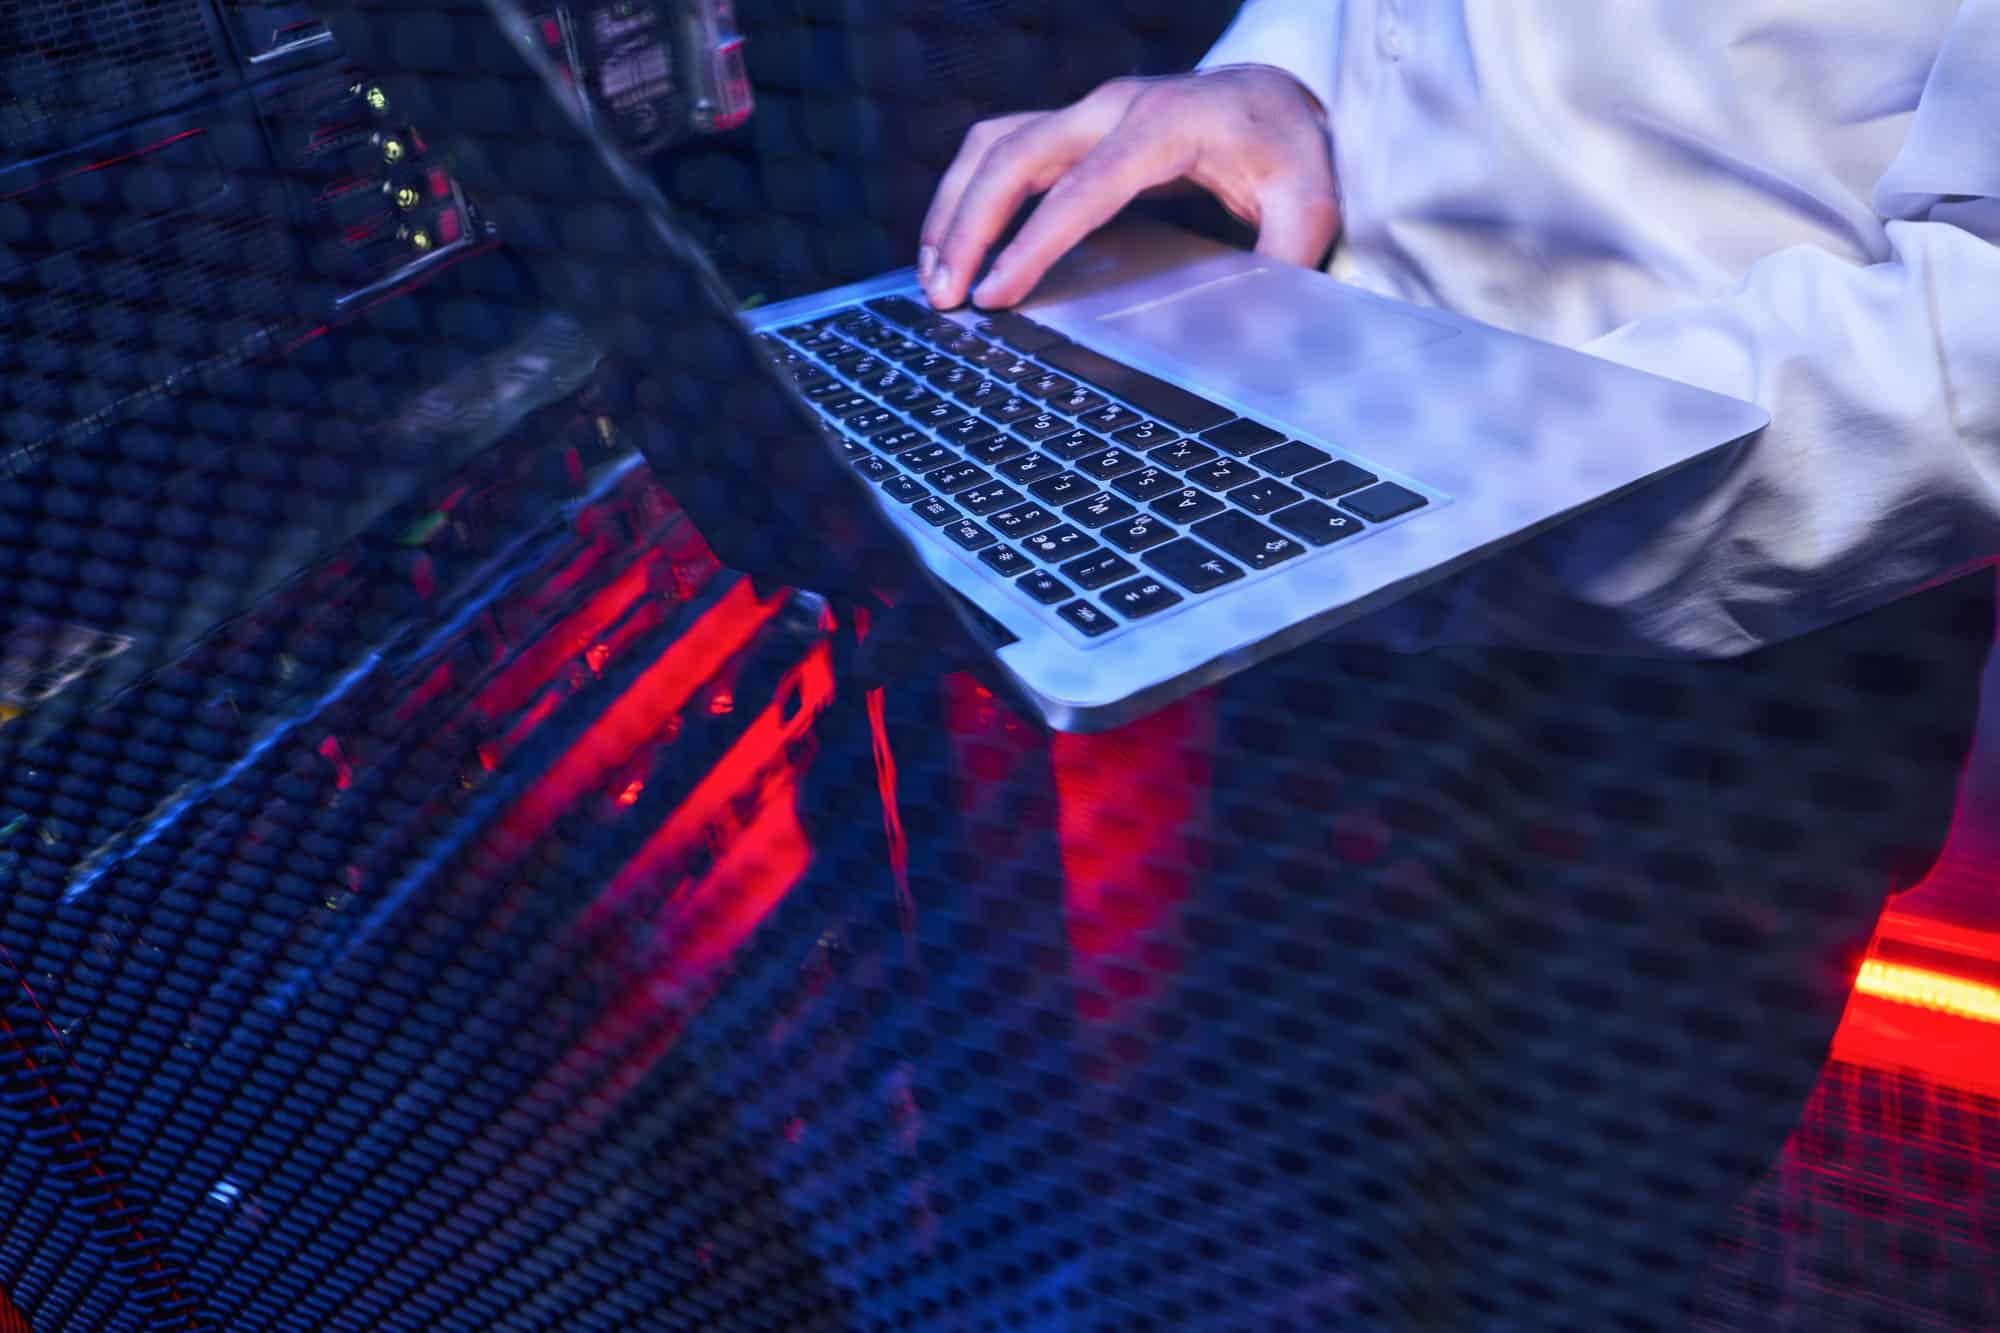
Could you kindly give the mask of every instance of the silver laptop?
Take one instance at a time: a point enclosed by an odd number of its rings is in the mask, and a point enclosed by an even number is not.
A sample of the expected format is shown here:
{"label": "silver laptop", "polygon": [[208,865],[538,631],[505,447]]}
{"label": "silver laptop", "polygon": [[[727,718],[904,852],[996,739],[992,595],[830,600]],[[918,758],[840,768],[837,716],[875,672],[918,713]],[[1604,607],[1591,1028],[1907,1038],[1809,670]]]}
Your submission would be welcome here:
{"label": "silver laptop", "polygon": [[1429,584],[1480,558],[1764,428],[1763,409],[1448,314],[1374,296],[1312,271],[1262,259],[1165,226],[1129,222],[1102,231],[1067,258],[1018,311],[935,313],[907,271],[754,311],[749,320],[931,571],[975,609],[993,634],[998,662],[1051,727],[1080,732],[1115,726]]}

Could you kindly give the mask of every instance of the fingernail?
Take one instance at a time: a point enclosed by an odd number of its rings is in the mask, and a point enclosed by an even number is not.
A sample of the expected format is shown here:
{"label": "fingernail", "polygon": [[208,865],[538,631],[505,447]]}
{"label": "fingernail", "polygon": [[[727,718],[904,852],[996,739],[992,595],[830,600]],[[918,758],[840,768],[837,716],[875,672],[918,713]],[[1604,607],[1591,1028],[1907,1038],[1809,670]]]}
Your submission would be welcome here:
{"label": "fingernail", "polygon": [[951,274],[948,264],[938,262],[929,281],[925,284],[927,292],[934,304],[941,305],[945,304],[951,285]]}
{"label": "fingernail", "polygon": [[938,258],[937,247],[930,245],[923,245],[919,251],[916,270],[918,279],[920,285],[928,286]]}
{"label": "fingernail", "polygon": [[983,306],[991,304],[991,300],[1002,278],[1000,271],[996,269],[990,272],[973,293],[972,298],[975,303]]}

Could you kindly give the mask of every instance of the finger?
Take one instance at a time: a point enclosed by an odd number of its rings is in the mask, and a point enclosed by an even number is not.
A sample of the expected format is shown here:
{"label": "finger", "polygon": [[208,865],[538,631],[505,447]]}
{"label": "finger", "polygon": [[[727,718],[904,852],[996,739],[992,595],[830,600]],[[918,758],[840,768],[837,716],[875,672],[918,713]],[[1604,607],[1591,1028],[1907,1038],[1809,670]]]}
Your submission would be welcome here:
{"label": "finger", "polygon": [[1010,306],[1023,299],[1061,256],[1106,222],[1142,192],[1180,179],[1191,166],[1195,149],[1192,138],[1180,132],[1172,115],[1150,119],[1127,119],[1049,187],[1048,192],[974,294],[975,303],[984,307]]}
{"label": "finger", "polygon": [[955,213],[939,243],[937,265],[926,289],[936,307],[949,309],[962,303],[989,250],[1029,197],[1048,188],[1088,151],[1093,141],[1089,121],[1074,106],[1021,125],[993,145],[964,189]]}
{"label": "finger", "polygon": [[977,175],[986,156],[994,144],[1018,128],[1039,118],[1046,113],[1030,112],[1002,116],[977,123],[968,130],[952,162],[939,181],[921,226],[918,271],[919,283],[928,287],[940,245],[959,206],[967,186]]}
{"label": "finger", "polygon": [[1310,174],[1275,179],[1259,195],[1258,233],[1255,253],[1305,267],[1319,267],[1333,244],[1339,231],[1340,217],[1330,173],[1322,177]]}

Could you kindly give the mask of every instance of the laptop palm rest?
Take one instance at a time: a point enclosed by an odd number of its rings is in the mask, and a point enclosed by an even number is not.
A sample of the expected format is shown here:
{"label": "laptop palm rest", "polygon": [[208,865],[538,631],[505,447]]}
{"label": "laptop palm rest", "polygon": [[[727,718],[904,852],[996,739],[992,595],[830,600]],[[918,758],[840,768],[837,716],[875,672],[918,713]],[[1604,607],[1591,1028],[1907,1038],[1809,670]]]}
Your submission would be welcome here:
{"label": "laptop palm rest", "polygon": [[1459,330],[1305,270],[1273,265],[1230,274],[1099,316],[1098,322],[1121,336],[1137,339],[1182,362],[1207,368],[1224,368],[1233,387],[1259,394],[1285,395],[1306,385],[1353,373],[1385,358],[1458,335]]}

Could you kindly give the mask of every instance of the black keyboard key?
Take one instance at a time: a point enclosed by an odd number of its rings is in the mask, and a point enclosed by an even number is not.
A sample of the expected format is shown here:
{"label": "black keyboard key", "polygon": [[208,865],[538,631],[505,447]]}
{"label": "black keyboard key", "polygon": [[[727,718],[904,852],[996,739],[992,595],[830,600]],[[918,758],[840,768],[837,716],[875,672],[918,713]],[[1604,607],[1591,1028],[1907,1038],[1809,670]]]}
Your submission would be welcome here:
{"label": "black keyboard key", "polygon": [[1266,478],[1228,492],[1228,499],[1254,514],[1265,515],[1303,499],[1299,492],[1280,482]]}
{"label": "black keyboard key", "polygon": [[1100,609],[1083,600],[1078,600],[1060,608],[1057,614],[1071,626],[1087,636],[1096,637],[1108,632],[1115,627],[1115,621]]}
{"label": "black keyboard key", "polygon": [[843,420],[881,411],[881,405],[865,395],[851,394],[846,396],[821,401],[818,405],[820,411],[837,419]]}
{"label": "black keyboard key", "polygon": [[996,543],[997,539],[992,533],[968,519],[959,518],[943,526],[941,530],[949,539],[962,548],[971,551],[977,551]]}
{"label": "black keyboard key", "polygon": [[1034,483],[1030,490],[1033,495],[1045,503],[1056,505],[1066,505],[1094,494],[1099,490],[1096,483],[1073,472],[1064,472]]}
{"label": "black keyboard key", "polygon": [[870,444],[882,453],[895,454],[927,444],[930,438],[923,432],[911,427],[903,426],[871,436]]}
{"label": "black keyboard key", "polygon": [[1149,502],[1182,487],[1181,477],[1158,466],[1148,466],[1119,478],[1113,483],[1114,489],[1136,501]]}
{"label": "black keyboard key", "polygon": [[1193,530],[1196,535],[1254,569],[1264,569],[1304,553],[1304,547],[1238,511],[1230,510],[1194,524]]}
{"label": "black keyboard key", "polygon": [[1128,403],[1147,415],[1169,423],[1184,431],[1202,431],[1234,418],[1234,413],[1197,395],[1075,344],[1064,344],[1039,353],[1045,363]]}
{"label": "black keyboard key", "polygon": [[1295,477],[1292,482],[1305,490],[1324,499],[1332,499],[1378,481],[1375,475],[1345,460],[1339,460]]}
{"label": "black keyboard key", "polygon": [[1098,531],[1107,543],[1129,553],[1136,553],[1171,540],[1179,535],[1168,522],[1151,513],[1139,513],[1134,516],[1109,525]]}
{"label": "black keyboard key", "polygon": [[932,309],[906,296],[892,295],[871,299],[863,303],[867,309],[897,325],[906,328],[912,327],[933,314]]}
{"label": "black keyboard key", "polygon": [[1171,442],[1177,437],[1177,431],[1155,422],[1142,422],[1117,432],[1113,436],[1116,442],[1134,450],[1149,450]]}
{"label": "black keyboard key", "polygon": [[1203,593],[1241,578],[1245,575],[1241,567],[1191,538],[1182,538],[1144,553],[1143,561],[1176,583],[1194,593]]}
{"label": "black keyboard key", "polygon": [[1237,420],[1201,432],[1201,439],[1231,454],[1244,456],[1283,442],[1286,438],[1282,433],[1262,424],[1245,419]]}
{"label": "black keyboard key", "polygon": [[867,356],[846,367],[845,374],[864,390],[868,388],[867,381],[883,375],[893,373],[888,365],[877,357]]}
{"label": "black keyboard key", "polygon": [[963,331],[961,335],[941,345],[942,350],[969,361],[976,361],[981,355],[1001,350],[970,331]]}
{"label": "black keyboard key", "polygon": [[1188,480],[1211,491],[1226,491],[1257,479],[1260,474],[1246,464],[1225,459],[1219,459],[1188,470],[1185,475]]}
{"label": "black keyboard key", "polygon": [[1216,450],[1191,439],[1180,439],[1150,451],[1149,456],[1155,463],[1178,469],[1190,468],[1217,458]]}
{"label": "black keyboard key", "polygon": [[1316,547],[1322,547],[1360,532],[1365,526],[1359,518],[1341,512],[1318,500],[1309,500],[1277,513],[1271,520],[1276,526]]}
{"label": "black keyboard key", "polygon": [[981,551],[980,560],[1004,576],[1013,577],[1032,569],[1032,562],[1007,546],[995,546]]}
{"label": "black keyboard key", "polygon": [[1135,471],[1144,465],[1142,459],[1122,449],[1111,448],[1082,459],[1077,463],[1080,470],[1097,479],[1106,482],[1130,472]]}
{"label": "black keyboard key", "polygon": [[973,488],[955,496],[958,503],[970,513],[980,516],[1020,503],[1024,497],[1018,490],[999,482],[991,482]]}
{"label": "black keyboard key", "polygon": [[1063,512],[1069,518],[1088,527],[1095,528],[1124,518],[1136,512],[1136,507],[1127,501],[1106,491],[1066,506]]}
{"label": "black keyboard key", "polygon": [[1051,409],[1074,416],[1100,408],[1107,402],[1104,396],[1085,387],[1078,386],[1063,394],[1048,398]]}
{"label": "black keyboard key", "polygon": [[883,492],[901,503],[912,503],[925,497],[929,492],[915,479],[899,475],[892,475],[882,483]]}
{"label": "black keyboard key", "polygon": [[982,379],[973,388],[959,392],[955,396],[960,402],[976,411],[983,411],[1012,397],[1009,387],[996,380]]}
{"label": "black keyboard key", "polygon": [[1287,476],[1320,466],[1331,459],[1331,455],[1313,446],[1297,441],[1288,441],[1280,446],[1254,454],[1251,459],[1256,466],[1276,476]]}
{"label": "black keyboard key", "polygon": [[1183,601],[1183,597],[1162,580],[1151,576],[1143,576],[1113,588],[1100,595],[1103,603],[1123,617],[1136,620],[1165,610]]}
{"label": "black keyboard key", "polygon": [[1061,572],[1086,590],[1094,590],[1138,573],[1138,567],[1115,553],[1101,551],[1095,554],[1080,557],[1062,565]]}
{"label": "black keyboard key", "polygon": [[967,417],[968,413],[954,403],[941,400],[934,404],[907,414],[919,424],[934,430],[940,430]]}
{"label": "black keyboard key", "polygon": [[1041,414],[1041,407],[1031,400],[1017,395],[1010,395],[985,405],[981,410],[986,417],[1004,426]]}
{"label": "black keyboard key", "polygon": [[1072,424],[1065,418],[1045,413],[1032,417],[1026,418],[1014,424],[1012,428],[1016,434],[1033,442],[1039,442],[1065,433],[1072,429]]}
{"label": "black keyboard key", "polygon": [[967,417],[940,429],[937,433],[942,440],[958,448],[969,448],[999,435],[999,428],[977,417]]}
{"label": "black keyboard key", "polygon": [[858,433],[872,435],[900,424],[898,416],[884,409],[878,408],[859,413],[845,419],[844,424],[850,429]]}
{"label": "black keyboard key", "polygon": [[1018,385],[1024,381],[1042,373],[1042,368],[1036,363],[1023,357],[1015,356],[1006,360],[988,364],[985,368],[990,375],[1010,385]]}
{"label": "black keyboard key", "polygon": [[991,524],[1006,537],[1017,539],[1056,525],[1061,521],[1056,514],[1036,503],[1029,502],[995,514],[991,519]]}
{"label": "black keyboard key", "polygon": [[1221,500],[1197,488],[1187,487],[1156,500],[1151,505],[1153,511],[1168,519],[1184,525],[1193,523],[1223,511],[1226,507]]}
{"label": "black keyboard key", "polygon": [[1041,374],[1032,377],[1022,382],[1021,391],[1045,400],[1068,393],[1077,387],[1073,381],[1051,371],[1044,370]]}
{"label": "black keyboard key", "polygon": [[1021,360],[1011,349],[991,344],[983,344],[977,351],[958,353],[971,364],[990,373],[997,367],[1014,365]]}
{"label": "black keyboard key", "polygon": [[871,456],[870,452],[867,447],[851,439],[836,435],[830,436],[850,461],[866,458]]}
{"label": "black keyboard key", "polygon": [[1137,412],[1120,404],[1114,403],[1080,415],[1080,419],[1085,425],[1102,432],[1111,433],[1143,422],[1144,418]]}
{"label": "black keyboard key", "polygon": [[941,400],[922,381],[905,378],[895,387],[879,394],[884,403],[898,411],[913,411]]}
{"label": "black keyboard key", "polygon": [[1025,551],[1051,563],[1083,557],[1099,550],[1098,544],[1077,528],[1067,524],[1023,538],[1021,544]]}
{"label": "black keyboard key", "polygon": [[1064,336],[1014,312],[999,312],[984,320],[979,326],[981,332],[998,339],[1017,351],[1032,356],[1067,342]]}
{"label": "black keyboard key", "polygon": [[899,477],[894,467],[884,459],[869,454],[853,460],[858,471],[868,479],[879,482]]}
{"label": "black keyboard key", "polygon": [[892,342],[901,340],[900,332],[875,320],[866,324],[843,330],[847,337],[872,351],[877,351]]}
{"label": "black keyboard key", "polygon": [[886,368],[866,377],[854,376],[860,390],[886,401],[888,396],[915,383],[899,370]]}
{"label": "black keyboard key", "polygon": [[1045,571],[1037,570],[1019,578],[1016,584],[1034,600],[1043,605],[1052,605],[1073,596],[1073,590],[1060,580]]}
{"label": "black keyboard key", "polygon": [[974,461],[991,468],[1029,452],[1029,446],[1015,437],[996,433],[995,437],[965,447],[966,454]]}
{"label": "black keyboard key", "polygon": [[940,445],[932,445],[897,455],[898,464],[911,471],[926,472],[960,460],[956,454]]}
{"label": "black keyboard key", "polygon": [[809,394],[815,390],[822,389],[835,382],[829,374],[808,364],[801,363],[789,371],[793,384],[803,393]]}
{"label": "black keyboard key", "polygon": [[1018,484],[1027,485],[1061,474],[1063,470],[1060,464],[1040,454],[1029,454],[1001,465],[997,471]]}
{"label": "black keyboard key", "polygon": [[907,339],[901,339],[877,349],[878,354],[895,362],[909,372],[921,375],[930,373],[946,363],[947,359],[927,346]]}
{"label": "black keyboard key", "polygon": [[1081,456],[1109,447],[1102,438],[1082,429],[1076,429],[1043,442],[1043,449],[1064,461],[1073,461]]}
{"label": "black keyboard key", "polygon": [[843,371],[869,357],[865,350],[850,343],[841,342],[838,346],[829,347],[819,352],[821,359],[838,370]]}
{"label": "black keyboard key", "polygon": [[941,526],[960,518],[959,511],[939,497],[932,496],[911,506],[912,512],[935,526]]}
{"label": "black keyboard key", "polygon": [[907,361],[904,366],[908,373],[927,379],[931,376],[953,367],[956,363],[942,353],[926,349],[921,356]]}
{"label": "black keyboard key", "polygon": [[971,367],[953,363],[926,376],[926,381],[940,392],[951,394],[978,383],[983,377]]}
{"label": "black keyboard key", "polygon": [[1385,482],[1348,496],[1340,502],[1343,507],[1372,522],[1379,523],[1424,506],[1428,501],[1424,496],[1392,482]]}
{"label": "black keyboard key", "polygon": [[939,468],[925,475],[925,480],[939,493],[949,495],[988,483],[992,480],[991,475],[981,468],[968,463],[959,462]]}

